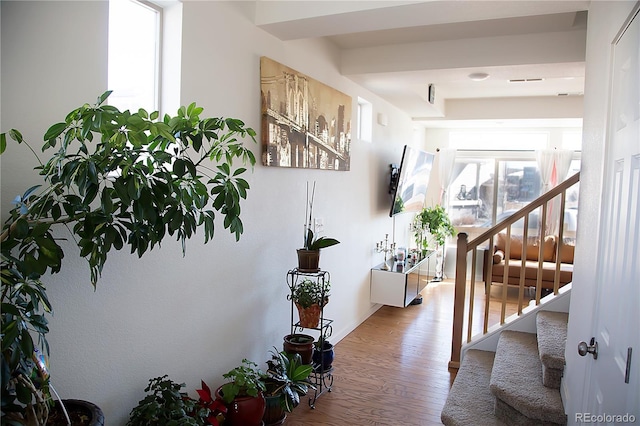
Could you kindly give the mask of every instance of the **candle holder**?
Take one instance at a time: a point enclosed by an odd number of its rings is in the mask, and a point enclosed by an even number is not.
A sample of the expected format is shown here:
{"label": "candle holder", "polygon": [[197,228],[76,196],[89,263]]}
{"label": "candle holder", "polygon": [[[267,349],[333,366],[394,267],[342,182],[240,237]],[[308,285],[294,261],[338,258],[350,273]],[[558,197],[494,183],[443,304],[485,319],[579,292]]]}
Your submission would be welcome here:
{"label": "candle holder", "polygon": [[388,271],[391,269],[387,263],[387,253],[394,253],[396,245],[395,243],[388,244],[388,234],[386,234],[384,240],[376,243],[376,252],[380,253],[380,252],[384,253],[384,262],[381,268],[383,270]]}

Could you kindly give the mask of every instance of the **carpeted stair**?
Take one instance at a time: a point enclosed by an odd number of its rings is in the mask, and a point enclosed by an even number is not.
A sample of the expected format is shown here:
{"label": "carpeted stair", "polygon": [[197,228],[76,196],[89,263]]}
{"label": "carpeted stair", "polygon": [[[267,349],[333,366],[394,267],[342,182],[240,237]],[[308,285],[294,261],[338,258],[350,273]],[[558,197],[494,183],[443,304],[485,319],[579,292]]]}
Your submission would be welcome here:
{"label": "carpeted stair", "polygon": [[441,414],[442,423],[446,425],[564,425],[567,421],[559,390],[564,364],[564,349],[566,341],[567,314],[541,311],[536,317],[537,334],[508,331],[501,332],[496,353],[476,350],[468,350],[462,363]]}

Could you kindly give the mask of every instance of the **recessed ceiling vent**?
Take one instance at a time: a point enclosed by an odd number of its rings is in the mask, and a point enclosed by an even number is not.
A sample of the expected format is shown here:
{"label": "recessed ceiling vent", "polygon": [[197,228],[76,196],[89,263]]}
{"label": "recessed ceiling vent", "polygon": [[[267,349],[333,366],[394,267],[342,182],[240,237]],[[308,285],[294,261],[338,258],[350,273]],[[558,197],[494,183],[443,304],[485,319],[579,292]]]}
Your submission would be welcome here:
{"label": "recessed ceiling vent", "polygon": [[535,82],[537,82],[545,80],[542,78],[528,78],[526,79],[510,79],[509,82],[512,83]]}

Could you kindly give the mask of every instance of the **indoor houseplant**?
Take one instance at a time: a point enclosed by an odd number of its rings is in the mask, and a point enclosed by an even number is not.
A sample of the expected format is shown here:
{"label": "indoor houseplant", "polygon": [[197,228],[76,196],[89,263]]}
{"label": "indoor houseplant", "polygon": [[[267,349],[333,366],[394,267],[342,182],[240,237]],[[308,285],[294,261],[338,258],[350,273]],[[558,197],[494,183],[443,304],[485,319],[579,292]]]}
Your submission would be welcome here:
{"label": "indoor houseplant", "polygon": [[[247,169],[233,165],[237,161],[254,166],[256,157],[242,144],[242,138],[249,135],[255,143],[255,132],[240,120],[228,118],[199,118],[203,109],[193,104],[179,109],[176,116],[165,115],[160,121],[158,113],[121,111],[104,103],[111,92],[105,92],[94,105],[86,104],[70,112],[63,121],[50,127],[44,136],[43,152],[52,153],[36,169],[44,183],[30,188],[17,198],[1,233],[2,275],[2,416],[8,421],[42,424],[46,421],[49,396],[47,379],[38,379],[33,354],[38,345],[47,353],[48,314],[53,311],[41,276],[60,271],[65,253],[53,231],[68,232],[89,265],[91,283],[95,286],[111,250],[119,250],[125,247],[140,256],[161,243],[165,237],[172,236],[184,245],[198,227],[203,228],[205,243],[213,238],[215,213],[223,214],[225,227],[238,238],[243,230],[240,214],[240,200],[246,197],[249,185],[241,176]],[[37,157],[36,153],[17,130],[10,130],[10,139],[27,146]],[[9,149],[5,133],[0,135],[0,154]]]}
{"label": "indoor houseplant", "polygon": [[233,426],[260,426],[265,409],[265,401],[263,393],[265,389],[264,378],[264,373],[258,368],[257,364],[244,358],[241,364],[223,375],[228,382],[219,387],[215,392],[216,398],[221,399],[227,407],[227,412],[224,423]]}
{"label": "indoor houseplant", "polygon": [[295,283],[292,290],[291,297],[298,310],[300,320],[299,325],[304,328],[314,328],[318,327],[321,311],[328,302],[330,294],[330,282],[319,279],[304,278]]}
{"label": "indoor houseplant", "polygon": [[275,348],[271,353],[271,359],[267,361],[268,368],[264,379],[265,389],[266,410],[263,419],[265,426],[282,424],[286,417],[286,413],[291,411],[300,403],[300,397],[305,395],[310,387],[313,388],[313,385],[308,378],[312,371],[312,366],[303,364],[299,354],[288,354],[284,351],[278,352]]}
{"label": "indoor houseplant", "polygon": [[445,209],[439,205],[424,208],[414,217],[414,234],[417,246],[424,257],[428,248],[433,245],[433,248],[443,247],[447,237],[454,235],[455,230]]}
{"label": "indoor houseplant", "polygon": [[226,407],[222,404],[213,410],[189,396],[180,390],[186,385],[176,383],[169,379],[167,375],[151,379],[145,391],[147,394],[131,412],[126,426],[158,426],[177,425],[218,425],[215,415],[219,410],[226,411]]}
{"label": "indoor houseplant", "polygon": [[455,230],[445,209],[440,204],[433,207],[425,208],[414,217],[414,229],[417,248],[423,259],[426,256],[428,248],[433,245],[436,258],[435,275],[433,281],[441,281],[443,277],[444,249],[446,238],[455,234]]}
{"label": "indoor houseplant", "polygon": [[334,348],[332,343],[327,340],[326,336],[323,336],[314,343],[314,349],[312,358],[313,362],[314,369],[319,372],[323,372],[327,371],[331,369],[334,358]]}
{"label": "indoor houseplant", "polygon": [[315,272],[319,271],[319,264],[320,250],[340,243],[335,238],[324,237],[318,237],[314,234],[313,217],[313,207],[315,192],[315,181],[309,195],[309,185],[307,181],[307,187],[305,211],[304,241],[303,248],[297,249],[298,261],[298,270],[305,272]]}

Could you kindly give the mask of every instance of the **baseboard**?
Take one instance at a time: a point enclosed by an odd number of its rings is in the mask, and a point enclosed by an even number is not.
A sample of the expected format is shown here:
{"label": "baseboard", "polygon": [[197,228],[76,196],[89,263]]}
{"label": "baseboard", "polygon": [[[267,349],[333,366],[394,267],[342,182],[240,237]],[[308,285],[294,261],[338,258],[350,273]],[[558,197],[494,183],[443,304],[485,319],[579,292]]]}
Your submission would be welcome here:
{"label": "baseboard", "polygon": [[340,341],[359,326],[384,305],[380,304],[374,304],[365,314],[365,315],[359,318],[343,327],[339,330],[331,335],[331,340],[332,344],[336,344]]}

